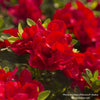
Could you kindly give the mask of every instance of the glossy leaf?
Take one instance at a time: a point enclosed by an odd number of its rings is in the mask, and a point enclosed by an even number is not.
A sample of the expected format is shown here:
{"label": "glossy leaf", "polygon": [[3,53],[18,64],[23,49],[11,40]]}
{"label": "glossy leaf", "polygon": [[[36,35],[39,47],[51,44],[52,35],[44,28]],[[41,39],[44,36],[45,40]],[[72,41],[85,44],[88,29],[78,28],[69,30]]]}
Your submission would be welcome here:
{"label": "glossy leaf", "polygon": [[73,39],[71,43],[71,45],[74,44],[75,45],[78,41],[75,39]]}
{"label": "glossy leaf", "polygon": [[86,69],[86,73],[90,79],[91,77],[92,79],[93,74],[92,76],[92,72],[88,69]]}
{"label": "glossy leaf", "polygon": [[97,7],[98,3],[97,1],[93,1],[91,5],[91,9],[95,9]]}
{"label": "glossy leaf", "polygon": [[3,70],[4,68],[5,72],[8,72],[9,71],[9,67],[4,67]]}
{"label": "glossy leaf", "polygon": [[94,73],[94,79],[97,80],[99,75],[99,73],[97,69]]}
{"label": "glossy leaf", "polygon": [[12,36],[8,38],[8,40],[11,44],[20,38]]}
{"label": "glossy leaf", "polygon": [[46,19],[42,25],[46,28],[47,28],[49,22],[51,21],[49,17],[48,19]]}
{"label": "glossy leaf", "polygon": [[0,28],[3,26],[4,20],[0,18]]}
{"label": "glossy leaf", "polygon": [[21,23],[19,23],[18,26],[18,33],[19,31],[18,35],[21,39],[22,37],[23,29],[21,25]]}
{"label": "glossy leaf", "polygon": [[91,86],[90,80],[89,79],[85,73],[82,73],[82,75],[86,82]]}
{"label": "glossy leaf", "polygon": [[99,85],[100,87],[100,79],[96,80],[96,85]]}
{"label": "glossy leaf", "polygon": [[42,92],[39,94],[38,100],[44,100],[49,96],[50,92],[51,91],[47,90]]}
{"label": "glossy leaf", "polygon": [[26,21],[29,26],[30,26],[37,24],[32,20],[28,18],[27,19]]}

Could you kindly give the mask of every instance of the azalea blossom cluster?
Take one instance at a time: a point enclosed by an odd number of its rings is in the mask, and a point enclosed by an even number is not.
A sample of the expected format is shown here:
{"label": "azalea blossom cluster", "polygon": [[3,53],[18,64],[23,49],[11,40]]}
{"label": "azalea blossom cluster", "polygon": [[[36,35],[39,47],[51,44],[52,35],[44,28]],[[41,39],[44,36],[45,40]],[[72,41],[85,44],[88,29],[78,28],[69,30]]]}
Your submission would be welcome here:
{"label": "azalea blossom cluster", "polygon": [[32,80],[32,77],[30,72],[26,69],[22,70],[20,74],[20,75],[19,79],[17,75],[15,75],[18,69],[17,67],[12,71],[14,72],[7,71],[6,73],[4,69],[0,69],[0,99],[3,100],[37,100],[38,96],[40,92],[44,91],[44,89],[43,85],[39,82],[35,80]]}
{"label": "azalea blossom cluster", "polygon": [[[100,38],[99,40],[100,34],[100,27],[99,23],[100,21],[100,17],[96,18],[92,10],[84,6],[81,2],[77,1],[76,1],[74,7],[72,2],[68,3],[67,3],[63,9],[57,9],[53,17],[53,20],[48,23],[47,27],[39,20],[37,21],[29,27],[27,26],[22,30],[12,29],[3,31],[4,33],[8,33],[16,39],[13,43],[9,44],[9,45],[14,52],[18,55],[22,55],[28,53],[29,53],[30,56],[28,61],[30,66],[34,68],[37,68],[41,70],[45,70],[52,71],[61,70],[64,74],[67,77],[73,79],[72,85],[71,85],[73,89],[77,84],[79,86],[82,91],[87,84],[85,80],[83,79],[82,74],[87,68],[91,70],[93,72],[97,69],[100,73]],[[72,32],[73,33],[80,43],[82,52],[78,53],[73,51],[74,45],[72,42],[73,40],[71,36]],[[66,33],[66,30],[69,30],[69,33]]]}
{"label": "azalea blossom cluster", "polygon": [[[15,41],[15,42],[10,45],[11,49],[17,54],[19,55],[27,53],[30,53],[30,57],[29,62],[30,66],[35,67],[33,68],[38,68],[42,70],[61,70],[66,67],[65,66],[66,62],[73,56],[72,50],[72,46],[69,46],[71,42],[72,38],[71,38],[70,34],[65,34],[66,32],[66,25],[63,21],[59,20],[52,20],[48,25],[47,29],[43,27],[41,22],[39,21],[37,21],[36,25],[32,25],[29,29],[29,27],[25,27],[22,34],[22,39],[19,39]],[[11,32],[9,33],[13,35],[13,36],[17,36],[19,35]],[[3,31],[6,32],[10,30],[8,30]]]}
{"label": "azalea blossom cluster", "polygon": [[21,20],[25,21],[27,19],[25,18],[30,18],[34,20],[35,21],[36,21],[40,18],[43,18],[42,12],[40,8],[40,4],[41,5],[43,1],[41,0],[36,1],[38,0],[18,0],[18,4],[10,5],[8,8],[7,5],[8,3],[12,3],[12,1],[10,0],[0,0],[0,4],[3,9],[7,9],[7,13],[12,19],[15,24],[19,24],[17,23]]}
{"label": "azalea blossom cluster", "polygon": [[[55,15],[54,13],[53,19],[58,19],[63,20],[66,24],[67,28],[71,34],[72,32],[81,44],[81,51],[85,53],[74,53],[76,61],[75,60],[70,62],[66,68],[63,71],[66,76],[74,79],[72,83],[72,88],[73,88],[77,85],[79,86],[81,90],[84,90],[84,87],[87,85],[82,76],[82,72],[85,72],[85,69],[90,69],[93,73],[96,69],[97,70],[100,72],[99,62],[100,58],[99,54],[100,46],[100,38],[99,40],[100,34],[99,17],[95,17],[93,11],[83,5],[81,2],[77,1],[76,2],[74,6],[72,2],[66,4],[64,9],[57,9]],[[73,68],[73,72],[69,71],[68,67],[69,66],[70,66],[69,68]]]}
{"label": "azalea blossom cluster", "polygon": [[[79,41],[81,43],[82,51],[84,51],[88,48],[86,47],[95,46],[95,43],[98,42],[98,39],[100,32],[99,22],[100,20],[97,20],[100,18],[96,18],[93,12],[93,11],[86,7],[81,2],[77,1],[76,1],[76,3],[74,4],[70,2],[71,3],[67,3],[63,9],[57,9],[55,15],[54,13],[53,19],[60,19],[64,21],[66,23],[67,27],[68,28],[70,33],[74,33],[75,36]],[[75,5],[75,8],[74,6]]]}
{"label": "azalea blossom cluster", "polygon": [[[82,76],[82,72],[85,72],[86,67],[87,68],[91,70],[93,73],[96,69],[97,70],[100,72],[99,61],[100,59],[99,54],[100,38],[99,40],[100,34],[100,28],[99,24],[100,18],[95,16],[92,10],[91,10],[83,5],[81,2],[77,1],[76,2],[74,6],[72,2],[66,4],[64,8],[62,9],[57,9],[55,15],[54,13],[53,19],[59,19],[64,21],[70,33],[73,33],[78,40],[81,44],[81,51],[85,53],[74,53],[76,61],[70,61],[72,62],[68,63],[68,66],[66,65],[67,66],[66,69],[63,70],[64,73],[67,77],[72,78],[74,79],[72,83],[72,87],[74,88],[77,84],[79,86],[82,91],[86,85],[87,85]],[[68,67],[69,66],[70,66],[69,68],[73,68],[73,72],[69,71]]]}
{"label": "azalea blossom cluster", "polygon": [[30,18],[34,20],[35,21],[36,21],[40,18],[42,17],[42,13],[40,8],[39,8],[42,2],[42,0],[37,0],[39,1],[35,0],[18,0],[18,5],[13,6],[8,9],[8,15],[12,16],[14,23],[18,23],[20,19],[21,20],[24,20],[25,22],[26,18]]}

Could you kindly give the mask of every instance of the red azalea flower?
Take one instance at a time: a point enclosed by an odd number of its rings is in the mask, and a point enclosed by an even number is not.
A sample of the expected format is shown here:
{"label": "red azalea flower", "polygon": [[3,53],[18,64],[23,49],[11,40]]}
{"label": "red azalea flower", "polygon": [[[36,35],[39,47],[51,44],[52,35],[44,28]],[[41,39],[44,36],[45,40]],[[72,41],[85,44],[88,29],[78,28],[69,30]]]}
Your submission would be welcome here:
{"label": "red azalea flower", "polygon": [[32,77],[30,72],[26,69],[25,68],[22,72],[21,70],[20,77],[20,81],[22,85],[23,85],[28,82],[31,83],[32,83]]}
{"label": "red azalea flower", "polygon": [[[70,57],[72,57],[73,53],[72,52],[72,48],[68,46],[72,39],[70,36],[71,35],[66,35],[64,34],[66,29],[66,26],[63,21],[58,20],[55,20],[51,21],[48,25],[48,30],[43,29],[40,31],[41,35],[38,35],[37,33],[37,37],[34,38],[32,48],[34,49],[32,49],[29,61],[30,66],[41,69],[42,70],[46,69],[47,70],[63,70],[61,69],[65,68],[65,64]],[[65,26],[61,28],[59,25],[60,22]],[[58,24],[58,27],[56,28],[55,24]]]}
{"label": "red azalea flower", "polygon": [[87,0],[87,2],[92,2],[94,0]]}
{"label": "red azalea flower", "polygon": [[100,71],[100,60],[99,62],[100,56],[100,51],[99,53],[100,49],[99,47],[91,48],[93,47],[89,48],[88,49],[85,54],[84,63],[85,67],[89,69],[93,72],[96,70]]}
{"label": "red azalea flower", "polygon": [[21,93],[24,93],[28,95],[28,98],[33,99],[31,98],[35,98],[37,100],[39,94],[38,87],[36,84],[32,83],[27,83],[24,85],[23,86],[21,89]]}
{"label": "red azalea flower", "polygon": [[38,86],[39,90],[39,92],[40,92],[44,91],[44,87],[43,86],[39,81],[33,80],[32,79],[32,83],[36,84]]}
{"label": "red azalea flower", "polygon": [[44,89],[43,85],[39,82],[35,80],[32,80],[32,77],[30,72],[28,71],[30,70],[24,69],[25,70],[21,71],[20,78],[19,80],[22,85],[26,84],[27,83],[32,83],[36,84],[39,88],[39,92],[45,91],[44,90]]}
{"label": "red azalea flower", "polygon": [[[20,80],[16,81],[14,78],[16,72],[18,68],[16,68],[13,72],[9,72],[5,73],[6,72],[2,69],[0,69],[0,78],[1,76],[0,81],[0,99],[4,100],[8,99],[6,100],[23,100],[21,99],[28,100],[32,100],[30,99],[34,100],[37,100],[38,96],[40,92],[44,91],[44,89],[43,85],[39,82],[35,80],[32,80],[32,77],[30,72],[26,69],[24,69],[21,73]],[[4,79],[4,76],[6,76],[8,77]],[[10,73],[9,75],[7,74]]]}
{"label": "red azalea flower", "polygon": [[3,33],[6,33],[12,36],[18,37],[18,29],[14,28],[16,29],[11,29],[13,28],[5,30],[4,29]]}
{"label": "red azalea flower", "polygon": [[10,45],[12,50],[18,55],[21,55],[26,53],[30,53],[30,52],[32,48],[31,45],[32,47],[32,41],[28,40],[24,40],[18,39],[18,40],[14,42],[14,43]]}
{"label": "red azalea flower", "polygon": [[9,81],[5,83],[5,94],[7,98],[12,98],[18,93],[19,87],[17,82],[11,81]]}
{"label": "red azalea flower", "polygon": [[75,89],[76,86],[78,86],[82,92],[84,90],[85,86],[89,86],[88,85],[84,79],[83,78],[82,76],[79,80],[73,80],[72,85],[71,83],[71,88],[74,89]]}
{"label": "red azalea flower", "polygon": [[50,49],[48,48],[46,49],[47,48],[42,48],[45,49],[43,50],[41,48],[41,53],[39,52],[37,52],[34,54],[31,53],[29,61],[30,66],[41,69],[42,70],[46,69],[47,70],[61,70],[66,67],[65,66],[65,65],[68,59],[70,59],[71,55],[71,51],[69,49],[65,51],[67,52],[64,53],[62,52],[56,49],[57,50],[50,50],[46,52],[44,51],[44,50]]}
{"label": "red azalea flower", "polygon": [[[95,25],[92,25],[92,23],[90,23],[86,20],[84,20],[84,22],[80,24],[77,24],[74,29],[75,30],[73,30],[75,35],[79,41],[80,41],[82,45],[86,45],[87,46],[88,45],[89,46],[93,45],[94,42],[96,42],[96,34],[93,33],[97,33],[97,30],[95,29],[97,29]],[[95,24],[95,21],[94,22]],[[85,40],[85,41],[84,42],[84,40]]]}
{"label": "red azalea flower", "polygon": [[55,19],[57,20],[52,20],[48,25],[48,30],[53,31],[59,31],[63,33],[66,33],[66,28],[67,30],[66,24],[61,20]]}
{"label": "red azalea flower", "polygon": [[76,79],[78,77],[79,73],[79,66],[76,60],[74,59],[76,58],[73,58],[70,60],[69,61],[66,65],[66,68],[64,69],[63,70],[64,75],[69,78],[75,78]]}
{"label": "red azalea flower", "polygon": [[41,8],[40,10],[39,6],[36,5],[38,5],[36,1],[32,0],[19,0],[19,4],[11,7],[8,9],[8,15],[12,16],[14,22],[16,25],[19,21],[20,20],[26,20],[26,18],[30,18],[34,20],[35,21],[37,21],[40,17],[41,19],[42,14],[41,13]]}
{"label": "red azalea flower", "polygon": [[[72,40],[71,36],[69,34],[65,34],[66,30],[66,26],[63,21],[59,20],[54,20],[50,22],[48,26],[48,29],[46,29],[42,26],[40,21],[37,22],[36,25],[32,25],[30,28],[26,27],[25,27],[23,32],[22,35],[22,39],[18,39],[18,40],[11,44],[11,48],[15,53],[19,55],[21,54],[30,53],[30,57],[29,62],[30,66],[41,69],[41,70],[45,69],[50,70],[63,70],[61,69],[65,68],[65,63],[66,65],[67,60],[71,58],[73,54],[72,52],[72,48],[73,47],[69,46]],[[61,28],[59,25],[60,21],[64,27]],[[58,27],[56,28],[55,24],[56,25],[57,23]],[[54,25],[54,29],[52,28]]]}
{"label": "red azalea flower", "polygon": [[69,78],[72,78],[73,80],[71,86],[73,90],[77,85],[83,92],[85,86],[87,86],[88,85],[85,80],[84,80],[82,76],[82,72],[85,72],[86,66],[85,68],[84,62],[85,54],[79,53],[74,53],[73,59],[71,60],[66,64],[66,68],[64,69],[63,70],[64,75]]}
{"label": "red azalea flower", "polygon": [[2,43],[2,41],[0,41],[0,48],[6,47],[10,46],[10,45],[9,41],[5,39]]}
{"label": "red azalea flower", "polygon": [[0,98],[1,100],[4,100],[2,99],[1,98],[1,97],[4,98],[5,96],[5,86],[3,81],[0,81]]}
{"label": "red azalea flower", "polygon": [[27,53],[30,53],[32,49],[33,45],[37,45],[35,44],[33,44],[34,39],[36,42],[37,37],[40,37],[45,33],[46,29],[42,26],[40,21],[38,21],[36,25],[32,25],[30,28],[26,27],[24,29],[22,35],[22,39],[19,39],[10,45],[12,50],[17,54],[19,55]]}
{"label": "red azalea flower", "polygon": [[[33,49],[30,56],[29,62],[30,66],[41,69],[42,70],[46,69],[47,70],[61,70],[66,67],[65,66],[65,65],[68,60],[69,59],[71,58],[73,54],[72,52],[72,48],[70,47],[68,47],[67,39],[64,33],[62,33],[58,31],[54,31],[50,33],[49,31],[49,34],[45,34],[47,35],[43,37],[45,38],[40,37],[36,38],[33,42],[34,46],[33,44]],[[35,45],[36,44],[38,45]]]}
{"label": "red azalea flower", "polygon": [[35,0],[34,1],[36,5],[37,3],[37,6],[40,6],[43,2],[43,0],[37,0],[39,1]]}
{"label": "red azalea flower", "polygon": [[36,25],[32,25],[29,29],[29,27],[25,27],[24,30],[24,32],[22,34],[23,39],[27,39],[25,40],[30,39],[32,40],[34,37],[34,36],[38,31],[37,27],[38,28]]}
{"label": "red azalea flower", "polygon": [[0,69],[0,79],[1,81],[5,81],[11,76],[11,72],[8,71],[7,73],[2,69]]}
{"label": "red azalea flower", "polygon": [[74,53],[73,58],[70,60],[69,61],[66,65],[66,68],[64,69],[63,70],[64,75],[69,78],[76,79],[78,79],[80,74],[81,73],[82,73],[84,66],[83,68],[84,62],[83,64],[84,58],[84,54],[80,53]]}
{"label": "red azalea flower", "polygon": [[[83,46],[82,51],[85,51],[87,48],[87,47],[94,46],[95,41],[96,43],[96,38],[98,35],[97,20],[96,20],[92,10],[91,10],[83,5],[80,1],[76,1],[76,4],[77,8],[75,8],[71,2],[66,4],[65,7],[66,8],[61,9],[57,9],[53,17],[53,19],[58,19],[63,20],[66,24],[68,30],[69,28],[70,33],[74,33],[76,37],[79,41],[80,41],[82,48]],[[84,47],[84,50],[83,49]]]}
{"label": "red azalea flower", "polygon": [[[95,73],[93,72],[97,70],[100,71],[100,48],[98,47],[92,48],[94,47],[89,47],[91,48],[88,48],[86,52],[84,54],[78,53],[73,54],[75,55],[74,61],[71,61],[71,65],[70,63],[67,64],[65,70],[64,68],[63,72],[65,75],[65,76],[73,79],[72,86],[73,90],[75,87],[76,86],[80,86],[78,87],[82,90],[84,90],[84,87],[87,86],[88,86],[88,85],[84,79],[82,77],[82,72],[86,73],[85,72],[86,68],[87,69],[91,70],[92,73]],[[70,69],[67,69],[67,68],[69,64],[69,67]],[[71,69],[72,67],[72,70],[69,70]],[[75,61],[76,58],[76,63]],[[99,75],[100,77],[100,72]],[[76,77],[74,76],[77,75]]]}

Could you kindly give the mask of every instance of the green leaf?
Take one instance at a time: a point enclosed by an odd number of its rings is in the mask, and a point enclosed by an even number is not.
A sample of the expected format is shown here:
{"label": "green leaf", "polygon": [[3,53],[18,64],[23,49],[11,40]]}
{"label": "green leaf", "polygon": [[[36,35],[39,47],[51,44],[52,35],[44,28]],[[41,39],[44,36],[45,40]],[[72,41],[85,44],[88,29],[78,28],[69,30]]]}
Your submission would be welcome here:
{"label": "green leaf", "polygon": [[8,38],[8,40],[11,44],[20,38],[12,36]]}
{"label": "green leaf", "polygon": [[94,89],[94,93],[98,93],[100,90],[100,88],[99,88],[95,90]]}
{"label": "green leaf", "polygon": [[73,48],[73,52],[78,53],[79,51],[77,49]]}
{"label": "green leaf", "polygon": [[4,42],[4,41],[0,36],[0,41]]}
{"label": "green leaf", "polygon": [[9,67],[4,67],[3,70],[4,68],[5,72],[8,72],[9,71]]}
{"label": "green leaf", "polygon": [[27,19],[26,21],[29,26],[36,25],[36,23],[32,20],[28,18]]}
{"label": "green leaf", "polygon": [[17,0],[11,0],[11,3],[16,4],[17,2]]}
{"label": "green leaf", "polygon": [[90,87],[89,86],[85,86],[85,89],[90,89]]}
{"label": "green leaf", "polygon": [[97,99],[94,100],[100,100],[98,97]]}
{"label": "green leaf", "polygon": [[91,9],[95,9],[97,7],[98,3],[97,1],[93,1],[91,5]]}
{"label": "green leaf", "polygon": [[91,86],[90,80],[89,79],[85,73],[82,73],[82,75],[86,82]]}
{"label": "green leaf", "polygon": [[79,7],[77,5],[73,0],[72,5],[73,7],[77,9]]}
{"label": "green leaf", "polygon": [[94,73],[94,79],[97,80],[99,75],[99,73],[97,69]]}
{"label": "green leaf", "polygon": [[46,19],[42,25],[43,25],[46,29],[48,25],[51,20],[49,17],[48,19]]}
{"label": "green leaf", "polygon": [[[75,38],[75,35],[73,33],[70,34],[72,38]],[[67,31],[67,33],[70,33]],[[67,29],[68,30],[68,29]]]}
{"label": "green leaf", "polygon": [[0,28],[3,26],[4,20],[0,18]]}
{"label": "green leaf", "polygon": [[75,39],[73,39],[71,43],[71,45],[74,44],[75,45],[78,41]]}
{"label": "green leaf", "polygon": [[18,26],[18,33],[19,31],[18,35],[21,39],[22,37],[23,29],[21,25],[21,23],[19,23]]}
{"label": "green leaf", "polygon": [[100,87],[100,79],[96,80],[96,85],[99,85]]}
{"label": "green leaf", "polygon": [[100,16],[100,12],[98,11],[94,11],[92,12],[96,15],[94,16]]}
{"label": "green leaf", "polygon": [[100,89],[100,82],[98,86],[98,82],[96,81],[92,83],[92,91],[93,89],[94,93],[98,93]]}
{"label": "green leaf", "polygon": [[95,81],[94,77],[93,76],[92,78],[89,79],[93,82]]}
{"label": "green leaf", "polygon": [[93,77],[92,72],[88,69],[86,69],[86,73],[90,79],[91,78]]}
{"label": "green leaf", "polygon": [[62,93],[64,93],[66,90],[66,88],[63,88],[61,92]]}
{"label": "green leaf", "polygon": [[42,92],[39,94],[38,100],[44,100],[49,96],[50,92],[51,91],[47,90]]}

